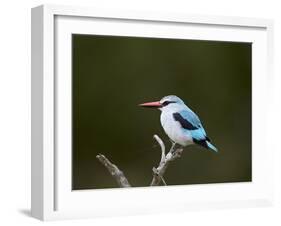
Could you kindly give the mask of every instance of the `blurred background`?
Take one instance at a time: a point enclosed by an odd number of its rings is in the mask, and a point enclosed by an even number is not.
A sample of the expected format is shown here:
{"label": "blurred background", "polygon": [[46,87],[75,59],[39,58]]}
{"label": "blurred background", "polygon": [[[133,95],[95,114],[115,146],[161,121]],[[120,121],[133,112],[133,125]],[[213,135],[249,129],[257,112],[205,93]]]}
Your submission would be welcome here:
{"label": "blurred background", "polygon": [[186,147],[182,157],[169,165],[164,177],[168,185],[173,185],[251,181],[251,43],[245,43],[166,39],[105,36],[82,35],[73,35],[72,40],[73,56],[73,132],[72,185],[74,189],[87,189],[110,188],[118,187],[115,181],[95,157],[100,152],[106,156],[124,172],[130,183],[134,186],[148,186],[152,179],[152,167],[158,166],[160,158],[160,149],[151,136],[158,134],[166,143],[169,148],[170,143],[160,124],[160,110],[139,108],[138,103],[158,100],[164,96],[172,94],[180,97],[199,116],[212,143],[219,149],[219,153],[212,152],[198,146],[190,146]]}

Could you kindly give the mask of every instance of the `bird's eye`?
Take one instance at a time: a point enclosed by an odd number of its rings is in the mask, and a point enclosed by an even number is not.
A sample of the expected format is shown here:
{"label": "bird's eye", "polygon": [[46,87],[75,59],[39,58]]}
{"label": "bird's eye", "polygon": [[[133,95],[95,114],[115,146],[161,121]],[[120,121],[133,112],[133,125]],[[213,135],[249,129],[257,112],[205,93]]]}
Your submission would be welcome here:
{"label": "bird's eye", "polygon": [[164,106],[167,106],[169,103],[169,101],[165,101],[161,104]]}
{"label": "bird's eye", "polygon": [[177,103],[174,101],[165,101],[161,104],[164,106],[166,106],[171,103]]}

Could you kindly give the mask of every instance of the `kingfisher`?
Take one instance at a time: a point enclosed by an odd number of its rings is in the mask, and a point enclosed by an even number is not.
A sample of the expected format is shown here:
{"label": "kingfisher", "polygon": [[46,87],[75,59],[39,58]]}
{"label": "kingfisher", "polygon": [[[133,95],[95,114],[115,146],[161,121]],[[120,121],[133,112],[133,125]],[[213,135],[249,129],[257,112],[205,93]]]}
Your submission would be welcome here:
{"label": "kingfisher", "polygon": [[160,101],[150,102],[145,103],[138,105],[142,107],[153,108],[158,108],[161,112],[160,121],[163,128],[168,137],[171,139],[174,144],[178,144],[184,147],[189,145],[196,144],[201,146],[207,149],[217,152],[217,148],[211,143],[211,141],[207,135],[201,121],[197,115],[178,97],[174,95],[170,95],[163,97]]}

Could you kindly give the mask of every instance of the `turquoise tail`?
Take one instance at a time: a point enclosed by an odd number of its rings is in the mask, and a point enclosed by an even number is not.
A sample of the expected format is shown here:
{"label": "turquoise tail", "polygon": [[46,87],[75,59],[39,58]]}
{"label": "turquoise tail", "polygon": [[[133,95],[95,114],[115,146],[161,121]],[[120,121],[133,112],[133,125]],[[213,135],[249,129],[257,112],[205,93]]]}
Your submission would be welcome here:
{"label": "turquoise tail", "polygon": [[218,152],[218,149],[208,141],[206,141],[207,144],[209,149],[214,150],[212,151]]}

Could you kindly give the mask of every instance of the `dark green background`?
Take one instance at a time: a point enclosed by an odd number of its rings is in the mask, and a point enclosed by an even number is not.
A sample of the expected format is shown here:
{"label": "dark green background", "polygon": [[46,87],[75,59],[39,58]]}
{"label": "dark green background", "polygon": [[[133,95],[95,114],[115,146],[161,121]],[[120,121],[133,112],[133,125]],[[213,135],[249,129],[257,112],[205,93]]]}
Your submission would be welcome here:
{"label": "dark green background", "polygon": [[158,100],[164,96],[172,94],[176,95],[183,99],[187,105],[197,113],[203,122],[208,135],[219,150],[218,154],[196,146],[189,146],[185,148],[182,158],[177,160],[170,165],[165,175],[166,182],[171,185],[223,182],[232,182],[251,181],[251,43],[243,43],[208,41],[167,39],[104,36],[82,35],[73,35],[72,39],[73,57],[73,163],[73,189],[113,188],[118,186],[106,169],[98,161],[95,157],[98,153],[104,154],[123,171],[133,186],[148,186],[152,178],[152,167],[158,165],[160,158],[160,150],[152,138],[153,134],[157,134],[169,144],[167,137],[160,126],[160,111],[151,109],[144,109],[137,106],[139,103]]}

